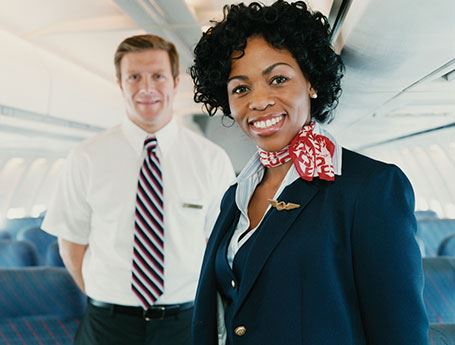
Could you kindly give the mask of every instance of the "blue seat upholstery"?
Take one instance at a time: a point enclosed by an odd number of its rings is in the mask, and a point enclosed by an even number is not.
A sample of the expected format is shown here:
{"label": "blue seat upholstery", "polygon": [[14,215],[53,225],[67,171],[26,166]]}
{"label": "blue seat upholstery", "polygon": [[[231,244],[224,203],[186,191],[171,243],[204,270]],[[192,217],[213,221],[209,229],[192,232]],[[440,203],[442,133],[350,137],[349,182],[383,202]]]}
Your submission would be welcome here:
{"label": "blue seat upholstery", "polygon": [[437,251],[439,246],[443,239],[452,234],[455,234],[455,219],[436,219],[432,220],[428,219],[427,220],[417,221],[417,236],[424,241],[425,247],[425,252],[427,257],[433,257],[437,255]]}
{"label": "blue seat upholstery", "polygon": [[59,250],[58,241],[54,239],[54,242],[49,245],[47,251],[46,256],[46,260],[45,265],[48,266],[60,267],[64,267],[64,264],[60,255]]}
{"label": "blue seat upholstery", "polygon": [[430,324],[429,341],[429,345],[455,345],[455,324]]}
{"label": "blue seat upholstery", "polygon": [[45,265],[48,248],[56,239],[56,237],[45,232],[39,227],[29,227],[27,228],[23,228],[17,235],[17,239],[30,242],[35,248],[38,255],[38,259],[39,265]]}
{"label": "blue seat upholstery", "polygon": [[447,237],[443,240],[439,246],[438,251],[438,255],[441,256],[450,256],[455,257],[455,234],[452,234]]}
{"label": "blue seat upholstery", "polygon": [[3,230],[4,231],[0,231],[0,240],[11,240],[11,233],[10,235],[9,231]]}
{"label": "blue seat upholstery", "polygon": [[51,267],[32,267],[17,269],[0,269],[0,344],[72,344],[77,329],[86,304],[86,299],[76,286],[66,269]]}
{"label": "blue seat upholstery", "polygon": [[7,240],[0,240],[0,267],[5,268],[9,268],[30,266],[34,266],[38,265],[38,259],[36,251],[34,247],[29,243],[25,241]]}
{"label": "blue seat upholstery", "polygon": [[74,337],[80,324],[80,320],[76,318],[72,319],[64,319],[45,317],[27,317],[23,318],[10,319],[0,322],[0,344],[11,345],[45,345],[50,344],[69,345],[73,344]]}
{"label": "blue seat upholstery", "polygon": [[430,322],[437,323],[455,323],[455,258],[443,257],[437,257],[433,258],[423,258],[423,266],[425,278],[425,285],[423,295],[429,320]]}
{"label": "blue seat upholstery", "polygon": [[8,231],[11,235],[13,239],[16,239],[16,237],[20,230],[27,227],[32,227],[41,226],[41,224],[43,220],[43,218],[39,217],[25,217],[23,218],[11,219],[7,219],[6,221],[6,225],[1,229],[0,230],[4,230]]}
{"label": "blue seat upholstery", "polygon": [[438,217],[437,213],[435,211],[429,210],[419,210],[414,212],[415,216],[417,221],[429,219],[437,219]]}
{"label": "blue seat upholstery", "polygon": [[19,317],[40,316],[59,318],[63,319],[68,318],[77,318],[82,315],[85,307],[85,297],[80,291],[65,268],[49,267],[28,267],[17,269],[0,269],[0,306],[0,324],[2,319]]}

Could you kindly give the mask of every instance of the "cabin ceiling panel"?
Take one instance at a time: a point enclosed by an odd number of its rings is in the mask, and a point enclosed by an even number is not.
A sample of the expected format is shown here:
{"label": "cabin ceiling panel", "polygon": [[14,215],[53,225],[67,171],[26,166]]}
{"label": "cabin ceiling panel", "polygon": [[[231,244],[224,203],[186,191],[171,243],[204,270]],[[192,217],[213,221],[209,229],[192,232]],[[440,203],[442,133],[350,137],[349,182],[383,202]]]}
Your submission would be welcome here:
{"label": "cabin ceiling panel", "polygon": [[97,17],[122,15],[122,13],[112,1],[108,0],[79,0],[75,1],[69,0],[41,0],[37,1],[25,0],[0,0],[0,26],[13,31],[20,35],[26,35],[34,31],[39,30],[59,24],[84,19],[92,19]]}
{"label": "cabin ceiling panel", "polygon": [[128,29],[109,32],[104,31],[67,33],[52,33],[45,36],[40,36],[33,39],[34,43],[60,56],[65,59],[74,63],[96,75],[101,77],[112,83],[116,83],[115,76],[115,71],[113,61],[113,57],[118,44],[126,37],[143,33],[143,31],[133,27]]}
{"label": "cabin ceiling panel", "polygon": [[[368,2],[361,17],[355,19],[347,17],[346,21],[356,20],[356,24],[350,33],[345,35],[345,44],[342,54],[346,67],[343,94],[337,116],[345,118],[341,123],[334,122],[333,128],[337,136],[343,138],[347,146],[356,147],[370,144],[378,140],[392,139],[397,136],[420,130],[426,126],[437,127],[453,120],[453,95],[452,86],[438,84],[435,92],[429,82],[425,81],[425,91],[418,94],[412,86],[446,65],[455,58],[455,27],[452,16],[455,11],[455,3],[451,0],[443,0],[435,2],[421,2],[417,4],[412,0],[402,0],[398,2],[375,0]],[[420,114],[427,111],[437,100],[439,104],[438,111],[445,108],[446,118],[437,116],[420,119],[412,116],[398,120],[386,117],[389,112],[399,110],[400,106],[413,107],[407,109]],[[359,107],[356,103],[361,104],[363,111],[356,111]],[[365,135],[353,136],[352,133],[365,133]],[[425,108],[419,110],[418,104]],[[413,103],[418,99],[419,103]]]}
{"label": "cabin ceiling panel", "polygon": [[36,2],[40,6],[33,6],[29,0],[20,0],[18,1],[0,1],[0,27],[11,32],[34,45],[43,48],[85,68],[94,73],[112,82],[113,78],[112,67],[112,57],[116,47],[123,38],[140,31],[131,19],[120,10],[112,1],[104,0],[85,0],[81,1],[59,0],[47,0]]}

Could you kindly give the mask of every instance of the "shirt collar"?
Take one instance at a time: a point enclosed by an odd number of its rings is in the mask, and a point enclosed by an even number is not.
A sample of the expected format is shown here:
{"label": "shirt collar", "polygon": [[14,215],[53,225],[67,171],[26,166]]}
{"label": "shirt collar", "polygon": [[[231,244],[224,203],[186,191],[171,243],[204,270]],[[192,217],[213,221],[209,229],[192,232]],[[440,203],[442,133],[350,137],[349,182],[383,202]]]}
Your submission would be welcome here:
{"label": "shirt collar", "polygon": [[[262,180],[265,170],[265,169],[260,160],[259,153],[255,152],[244,168],[237,177],[237,182],[242,183],[254,177],[255,177],[260,181]],[[292,164],[284,179],[288,185],[300,177],[297,171]]]}
{"label": "shirt collar", "polygon": [[121,126],[124,134],[128,142],[136,153],[140,156],[142,155],[144,147],[144,142],[147,136],[151,135],[155,135],[157,139],[158,143],[158,147],[160,152],[163,157],[170,151],[171,147],[177,136],[178,132],[178,127],[176,119],[172,118],[170,122],[158,131],[154,133],[149,133],[144,130],[131,121],[126,115]]}
{"label": "shirt collar", "polygon": [[[265,169],[260,160],[258,151],[256,152],[248,162],[237,178],[238,187],[237,187],[235,199],[238,208],[246,218],[247,216],[248,204],[252,195],[258,184],[262,181],[265,171]],[[282,190],[300,177],[293,164],[291,165],[285,177],[281,183],[279,189],[277,190],[276,195],[281,195]]]}
{"label": "shirt collar", "polygon": [[250,178],[254,175],[259,175],[260,179],[262,179],[264,172],[264,167],[261,163],[259,157],[259,153],[256,151],[242,170],[237,177],[237,180],[239,183],[249,179]]}

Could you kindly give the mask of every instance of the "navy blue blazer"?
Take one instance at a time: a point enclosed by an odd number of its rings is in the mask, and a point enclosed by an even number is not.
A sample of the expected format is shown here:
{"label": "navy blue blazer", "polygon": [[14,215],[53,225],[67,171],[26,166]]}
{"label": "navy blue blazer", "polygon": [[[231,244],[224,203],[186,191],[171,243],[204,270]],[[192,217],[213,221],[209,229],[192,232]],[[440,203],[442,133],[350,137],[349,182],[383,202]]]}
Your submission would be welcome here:
{"label": "navy blue blazer", "polygon": [[[269,210],[264,218],[246,263],[246,271],[239,292],[240,303],[235,313],[235,324],[247,328],[243,336],[235,335],[234,329],[226,329],[233,337],[232,344],[271,345],[427,345],[428,322],[422,297],[423,277],[420,253],[414,237],[416,227],[413,190],[407,178],[398,167],[373,160],[343,148],[342,175],[332,182],[316,179],[310,182],[299,179],[284,189],[278,200],[300,204],[299,208],[286,211]],[[215,274],[215,255],[224,234],[235,226],[239,215],[235,202],[236,184],[226,192],[221,205],[221,212],[209,240],[203,262],[195,304],[192,336],[194,345],[217,345],[217,292]]]}

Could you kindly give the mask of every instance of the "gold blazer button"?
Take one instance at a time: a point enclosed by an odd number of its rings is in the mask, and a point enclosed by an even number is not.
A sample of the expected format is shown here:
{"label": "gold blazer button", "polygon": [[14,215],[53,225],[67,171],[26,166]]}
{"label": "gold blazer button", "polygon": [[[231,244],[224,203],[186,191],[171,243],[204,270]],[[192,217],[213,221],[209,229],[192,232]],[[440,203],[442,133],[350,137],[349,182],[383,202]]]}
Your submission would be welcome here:
{"label": "gold blazer button", "polygon": [[237,336],[241,336],[245,335],[247,330],[246,327],[242,326],[239,326],[235,328],[234,332]]}

